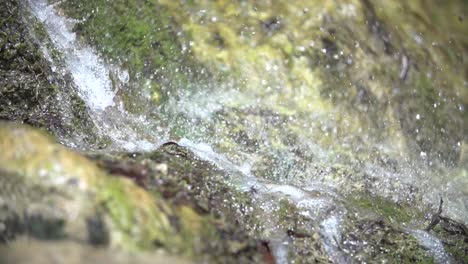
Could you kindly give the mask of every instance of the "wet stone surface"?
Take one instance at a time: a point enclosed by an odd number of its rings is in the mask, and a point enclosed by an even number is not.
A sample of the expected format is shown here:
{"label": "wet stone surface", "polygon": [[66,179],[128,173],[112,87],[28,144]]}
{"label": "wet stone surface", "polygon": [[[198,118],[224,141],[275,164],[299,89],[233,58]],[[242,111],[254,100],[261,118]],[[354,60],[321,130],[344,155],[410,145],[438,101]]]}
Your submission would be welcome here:
{"label": "wet stone surface", "polygon": [[[460,0],[443,5],[434,0],[429,6],[422,1],[324,1],[323,5],[312,5],[307,1],[250,2],[137,0],[125,1],[25,1],[7,0],[0,2],[0,210],[0,262],[23,263],[32,256],[40,263],[50,263],[52,258],[64,263],[112,262],[121,263],[374,263],[467,263],[468,237],[466,224],[467,170],[466,134],[467,102],[465,67],[466,27],[458,18]],[[96,96],[106,91],[103,102]]]}
{"label": "wet stone surface", "polygon": [[[41,45],[50,42],[44,28],[26,9],[25,3],[18,1],[2,1],[0,15],[0,119],[20,122],[43,128],[54,133],[59,138],[63,140],[79,134],[84,135],[82,140],[91,144],[97,142],[92,122],[89,118],[88,110],[84,102],[74,91],[69,75],[58,73],[53,71],[49,62],[44,56]],[[59,60],[59,54],[56,55]]]}

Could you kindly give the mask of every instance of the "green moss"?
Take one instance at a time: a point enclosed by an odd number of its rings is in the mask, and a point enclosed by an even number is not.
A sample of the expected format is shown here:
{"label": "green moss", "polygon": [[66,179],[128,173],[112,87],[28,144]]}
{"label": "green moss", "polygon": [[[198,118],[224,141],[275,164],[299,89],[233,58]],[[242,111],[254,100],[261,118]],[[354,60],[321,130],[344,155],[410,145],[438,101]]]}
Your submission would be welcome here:
{"label": "green moss", "polygon": [[[171,236],[173,232],[167,219],[163,212],[157,212],[153,209],[156,205],[153,201],[149,200],[145,201],[138,200],[138,195],[136,196],[132,192],[131,187],[122,182],[121,179],[115,178],[116,179],[109,178],[103,185],[102,190],[98,192],[98,200],[101,200],[106,210],[109,214],[116,229],[114,229],[124,237],[120,237],[116,234],[117,240],[121,239],[121,243],[132,249],[148,249],[158,245],[173,246],[171,240]],[[142,205],[143,202],[149,202],[149,205]],[[142,199],[146,198],[143,194]]]}
{"label": "green moss", "polygon": [[33,23],[32,28],[34,35],[42,41],[48,39],[49,37],[47,32],[43,24],[41,23]]}
{"label": "green moss", "polygon": [[423,248],[413,236],[396,227],[385,220],[361,220],[357,221],[351,216],[346,225],[344,234],[341,245],[346,250],[350,252],[353,259],[357,261],[369,260],[374,262],[393,263],[434,263],[434,259],[425,248]]}
{"label": "green moss", "polygon": [[278,209],[276,213],[280,219],[281,219],[286,222],[291,222],[288,220],[292,220],[289,218],[294,217],[294,212],[298,210],[297,209],[296,206],[286,199],[281,199],[278,204]]}
{"label": "green moss", "polygon": [[368,212],[375,213],[389,220],[394,223],[398,224],[403,223],[407,223],[418,218],[422,218],[422,213],[418,210],[407,205],[397,204],[386,199],[378,196],[351,195],[355,197],[352,200],[351,204],[358,207],[368,211]]}
{"label": "green moss", "polygon": [[135,72],[139,72],[144,71],[146,59],[150,63],[154,63],[155,68],[161,67],[165,61],[177,61],[180,55],[180,51],[169,27],[171,21],[161,11],[156,5],[154,1],[114,1],[110,3],[106,1],[95,1],[88,3],[77,1],[67,1],[66,5],[62,6],[71,17],[78,19],[87,19],[77,25],[76,30],[97,45],[104,54],[109,55],[114,59],[119,59],[124,62],[128,59],[129,68]]}
{"label": "green moss", "polygon": [[[189,76],[192,71],[191,65],[195,66],[188,56],[182,49],[176,34],[177,28],[173,25],[170,14],[155,0],[147,1],[136,0],[126,1],[121,0],[111,1],[100,0],[96,1],[83,1],[74,0],[62,2],[59,6],[65,11],[67,15],[80,21],[75,27],[75,31],[86,40],[92,44],[111,62],[122,66],[129,71],[130,79],[135,85],[136,90],[132,92],[132,96],[136,97],[140,94],[149,94],[154,98],[153,103],[159,103],[160,99],[167,100],[167,92],[173,89],[187,86],[189,82]],[[144,88],[148,82],[153,83],[148,87]],[[193,68],[193,72],[197,72],[198,68]],[[159,97],[155,98],[156,93]],[[127,106],[131,107],[131,103]]]}

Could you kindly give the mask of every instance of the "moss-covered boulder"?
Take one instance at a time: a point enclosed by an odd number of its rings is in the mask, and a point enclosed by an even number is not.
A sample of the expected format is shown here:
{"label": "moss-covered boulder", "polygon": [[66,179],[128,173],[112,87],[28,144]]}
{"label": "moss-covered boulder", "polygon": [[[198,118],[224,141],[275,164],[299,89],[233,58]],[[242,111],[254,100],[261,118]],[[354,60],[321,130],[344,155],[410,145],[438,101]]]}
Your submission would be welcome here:
{"label": "moss-covered boulder", "polygon": [[[109,241],[118,245],[139,248],[151,247],[157,240],[170,242],[174,234],[167,217],[163,210],[171,210],[162,205],[158,205],[151,195],[135,185],[132,181],[108,176],[94,164],[86,159],[54,143],[52,139],[40,132],[27,127],[8,123],[1,123],[1,145],[4,151],[0,159],[0,163],[3,174],[2,179],[3,196],[8,209],[16,216],[22,218],[34,217],[47,219],[52,218],[56,223],[61,223],[54,232],[66,236],[77,237],[84,241],[89,240]],[[39,210],[34,214],[35,201],[40,206],[46,204],[49,210]],[[17,206],[12,206],[17,198]],[[100,233],[104,237],[94,237]],[[43,197],[37,201],[38,195]]]}
{"label": "moss-covered boulder", "polygon": [[[421,241],[417,234],[424,234],[436,213],[427,208],[421,208],[413,204],[394,202],[367,192],[345,194],[345,197],[329,195],[325,190],[304,191],[289,185],[259,184],[246,189],[236,185],[236,180],[225,180],[236,176],[231,173],[221,171],[215,166],[196,157],[193,152],[170,141],[152,154],[136,153],[121,156],[117,158],[104,155],[90,155],[105,169],[136,179],[150,189],[160,190],[164,198],[172,203],[188,205],[200,212],[209,212],[226,221],[226,231],[234,226],[238,231],[242,231],[258,241],[263,241],[278,261],[306,263],[314,262],[325,263],[340,261],[354,262],[371,261],[378,261],[394,263],[409,261],[424,263],[452,259],[458,262],[465,256],[465,247],[460,242],[464,240],[464,225],[442,217],[451,223],[443,235],[439,226],[429,232],[435,236],[445,247],[435,249],[425,244],[426,240]],[[243,248],[248,244],[241,243],[229,235],[224,238],[230,240],[230,249]],[[139,168],[146,168],[145,173],[135,173]],[[317,207],[307,207],[317,203]],[[328,171],[332,175],[337,171]],[[328,214],[321,214],[322,209]]]}
{"label": "moss-covered boulder", "polygon": [[27,264],[34,260],[34,263],[41,264],[58,263],[63,264],[68,263],[72,264],[97,263],[106,263],[127,264],[131,263],[148,264],[164,264],[168,263],[181,264],[194,263],[186,258],[167,255],[162,252],[151,253],[145,252],[140,252],[137,254],[119,249],[111,249],[100,247],[95,247],[77,242],[68,240],[40,240],[22,237],[5,245],[0,244],[0,260],[5,264]]}
{"label": "moss-covered boulder", "polygon": [[[194,210],[190,204],[179,204],[164,200],[158,189],[146,190],[139,186],[134,180],[119,176],[118,171],[111,175],[101,169],[92,161],[56,143],[42,132],[23,125],[1,122],[0,127],[0,148],[5,151],[0,155],[1,240],[8,243],[21,235],[28,235],[39,239],[73,241],[85,244],[109,246],[127,251],[148,252],[161,248],[166,252],[202,259],[234,260],[247,259],[251,261],[261,257],[257,251],[255,242],[242,235],[237,234],[238,239],[225,239],[238,233],[235,229],[223,227],[222,223],[208,215],[202,215]],[[244,245],[242,254],[228,246],[238,240]]]}

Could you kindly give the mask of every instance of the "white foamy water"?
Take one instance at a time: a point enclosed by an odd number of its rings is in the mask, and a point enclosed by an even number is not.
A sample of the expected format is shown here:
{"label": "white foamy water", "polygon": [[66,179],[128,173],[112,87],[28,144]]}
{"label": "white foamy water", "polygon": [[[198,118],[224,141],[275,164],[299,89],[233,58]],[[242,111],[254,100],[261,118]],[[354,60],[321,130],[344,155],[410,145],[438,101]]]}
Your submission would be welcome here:
{"label": "white foamy water", "polygon": [[[116,93],[111,76],[116,76],[118,81],[124,83],[128,81],[129,77],[127,72],[116,67],[108,64],[101,58],[98,53],[80,41],[72,29],[76,21],[60,16],[53,5],[49,5],[47,0],[29,0],[29,5],[33,13],[43,24],[53,44],[53,48],[59,51],[64,65],[55,61],[50,55],[52,51],[45,44],[42,48],[45,55],[50,60],[53,70],[61,75],[70,74],[79,95],[90,109],[89,113],[96,128],[98,135],[110,144],[105,147],[130,151],[148,151],[156,149],[160,145],[161,139],[158,129],[151,129],[152,125],[145,116],[133,115],[125,110],[121,101],[116,97]],[[68,144],[75,146],[74,141]]]}
{"label": "white foamy water", "polygon": [[[292,185],[284,184],[277,184],[257,179],[246,166],[239,166],[232,163],[223,155],[215,152],[211,146],[205,143],[196,143],[184,138],[179,141],[179,145],[186,147],[203,160],[210,162],[219,168],[230,173],[231,177],[228,181],[234,182],[234,187],[244,191],[254,189],[257,203],[264,211],[272,213],[275,209],[281,200],[285,199],[293,204],[297,205],[300,214],[315,221],[325,217],[320,226],[326,244],[325,248],[332,259],[340,263],[345,259],[338,247],[337,241],[341,236],[339,215],[345,213],[345,209],[339,207],[334,199],[336,197],[334,191],[324,186],[312,184],[304,189]],[[272,250],[278,264],[284,264],[289,263],[288,255],[289,249],[289,239],[279,227],[279,223],[275,222],[274,218],[264,220],[264,227],[268,235],[267,237],[271,244]],[[314,191],[314,195],[310,194]]]}
{"label": "white foamy water", "polygon": [[213,149],[209,144],[203,143],[197,143],[185,138],[181,138],[178,143],[181,146],[185,147],[190,150],[201,159],[210,162],[215,165],[219,168],[225,171],[229,172],[242,178],[242,186],[237,186],[244,190],[248,190],[253,187],[263,186],[250,171],[250,166],[246,164],[239,166],[233,163],[227,158],[223,155],[216,152]]}
{"label": "white foamy water", "polygon": [[435,262],[439,264],[448,264],[453,263],[452,258],[447,254],[444,247],[442,243],[439,239],[427,232],[422,230],[408,230],[408,232],[414,236],[423,247],[425,247],[434,258]]}
{"label": "white foamy water", "polygon": [[76,34],[70,30],[74,25],[72,21],[61,16],[57,15],[56,11],[53,6],[47,4],[47,0],[30,0],[29,3],[32,10],[38,19],[44,24],[51,39],[56,48],[63,54],[67,69],[72,69],[71,73],[81,95],[90,108],[95,109],[103,110],[108,107],[114,105],[114,100],[115,94],[112,88],[112,83],[109,77],[109,71],[107,66],[92,49],[79,43]]}
{"label": "white foamy water", "polygon": [[321,232],[324,238],[324,248],[335,263],[345,263],[346,259],[342,252],[340,251],[339,247],[340,247],[338,243],[341,239],[341,221],[339,217],[332,213],[329,217],[322,221],[320,225],[322,229]]}

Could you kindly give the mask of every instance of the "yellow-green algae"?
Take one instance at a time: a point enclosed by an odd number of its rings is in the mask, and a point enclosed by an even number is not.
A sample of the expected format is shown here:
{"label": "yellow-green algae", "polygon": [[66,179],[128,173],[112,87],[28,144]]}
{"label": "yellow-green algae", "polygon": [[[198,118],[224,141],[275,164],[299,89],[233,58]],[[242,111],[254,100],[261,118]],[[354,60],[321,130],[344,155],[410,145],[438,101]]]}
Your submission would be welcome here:
{"label": "yellow-green algae", "polygon": [[411,221],[416,221],[424,219],[423,214],[416,208],[412,208],[408,205],[402,205],[390,202],[380,197],[375,196],[358,194],[354,194],[351,200],[352,205],[365,210],[368,210],[370,214],[376,214],[397,225],[408,223]]}
{"label": "yellow-green algae", "polygon": [[[451,1],[445,4],[434,1],[299,1],[192,1],[186,2],[161,0],[160,2],[169,12],[190,41],[194,57],[211,67],[212,72],[227,72],[237,78],[244,89],[263,98],[264,104],[282,113],[321,113],[336,122],[339,129],[350,135],[369,134],[367,141],[384,139],[397,148],[396,152],[410,152],[418,156],[422,151],[434,158],[456,163],[459,153],[458,142],[464,141],[466,112],[460,109],[467,106],[468,100],[466,85],[466,24],[462,21],[466,8],[462,1]],[[333,143],[324,141],[327,137],[314,135],[314,139],[328,147]],[[415,121],[417,115],[423,117]],[[285,112],[281,105],[287,108]]]}
{"label": "yellow-green algae", "polygon": [[[174,90],[192,89],[194,85],[187,85],[191,73],[210,72],[204,77],[223,90],[222,83],[234,80],[234,85],[246,95],[231,104],[235,109],[246,102],[257,100],[256,107],[285,116],[297,118],[305,122],[285,125],[281,134],[290,133],[317,143],[322,147],[346,155],[359,147],[363,159],[368,157],[370,149],[381,143],[387,146],[386,151],[397,157],[401,154],[419,158],[421,153],[429,160],[439,159],[453,166],[460,160],[461,146],[465,143],[468,97],[466,86],[466,24],[462,21],[466,8],[462,1],[452,1],[443,4],[436,1],[380,1],[364,0],[342,1],[269,1],[165,1],[66,1],[59,5],[67,15],[79,20],[76,31],[110,58],[119,60],[131,71],[145,77],[148,83],[160,90],[149,96],[160,103],[160,99],[174,96],[174,92],[168,93],[163,87],[170,83]],[[238,141],[231,139],[230,130],[223,128],[225,122],[218,122],[216,132],[220,149],[235,152]],[[323,132],[324,128],[334,127],[333,133]],[[143,84],[136,93],[147,93]],[[153,80],[152,74],[166,72]],[[231,121],[229,116],[222,116],[220,120]],[[179,126],[177,131],[184,133],[185,129]],[[274,141],[274,133],[268,139]]]}

